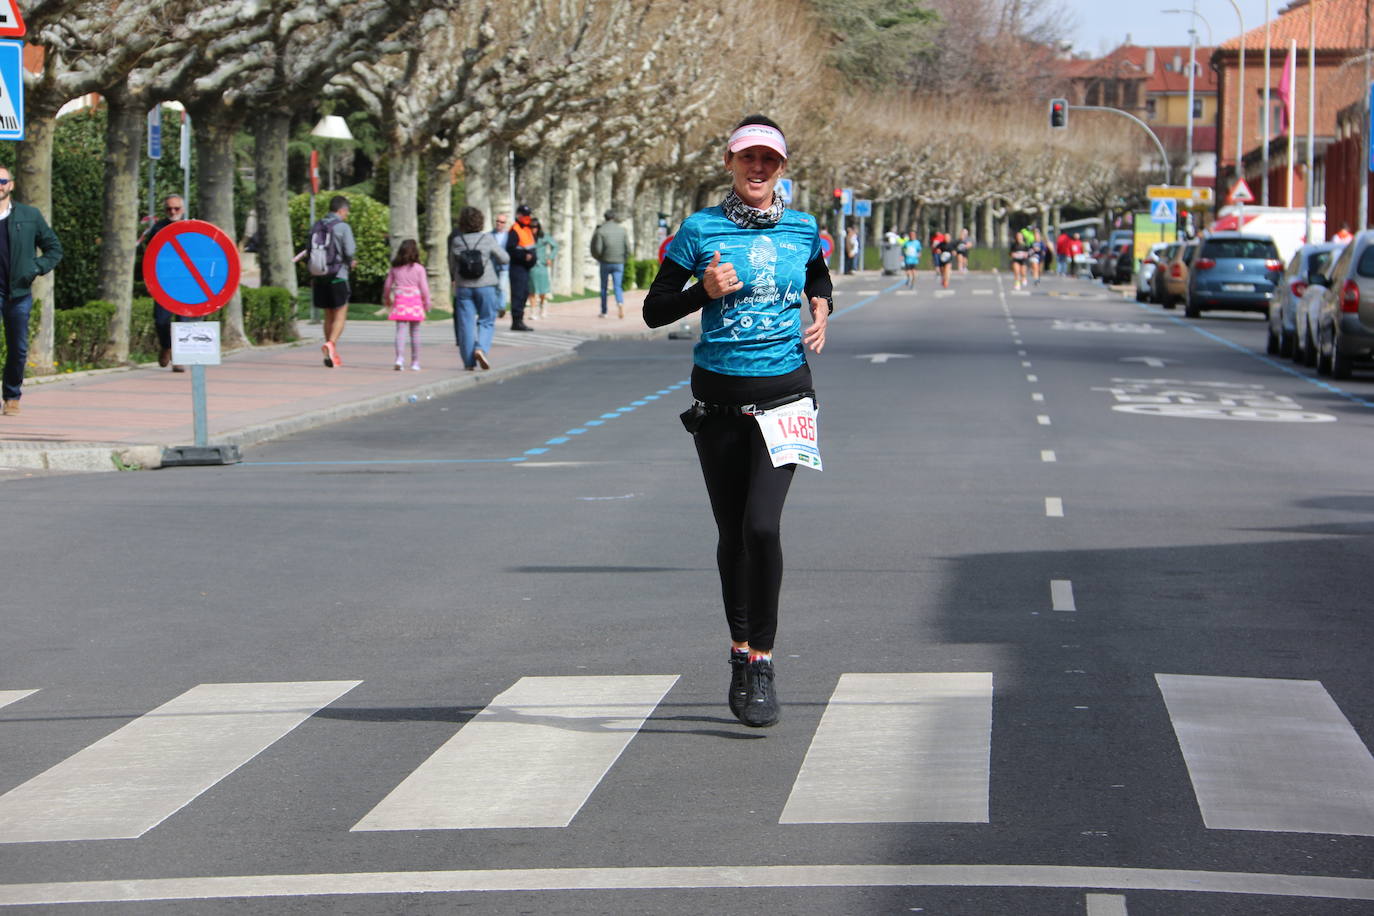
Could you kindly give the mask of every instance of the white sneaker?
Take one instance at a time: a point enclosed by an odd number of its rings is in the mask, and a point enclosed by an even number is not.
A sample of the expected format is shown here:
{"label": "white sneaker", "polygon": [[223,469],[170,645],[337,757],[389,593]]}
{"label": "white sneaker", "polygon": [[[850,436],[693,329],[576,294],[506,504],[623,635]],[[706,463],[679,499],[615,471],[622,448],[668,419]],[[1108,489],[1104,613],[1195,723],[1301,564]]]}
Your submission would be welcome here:
{"label": "white sneaker", "polygon": [[412,363],[410,367],[411,371],[421,371],[421,366],[417,363]]}

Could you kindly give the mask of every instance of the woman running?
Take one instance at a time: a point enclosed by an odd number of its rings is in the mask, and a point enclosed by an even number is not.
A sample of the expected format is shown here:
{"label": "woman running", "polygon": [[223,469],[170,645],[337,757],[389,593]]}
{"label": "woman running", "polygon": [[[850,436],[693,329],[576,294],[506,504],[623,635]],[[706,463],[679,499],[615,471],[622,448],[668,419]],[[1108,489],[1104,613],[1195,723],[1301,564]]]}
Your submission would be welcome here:
{"label": "woman running", "polygon": [[[723,162],[733,184],[722,203],[688,216],[676,233],[643,305],[648,326],[661,328],[701,309],[701,337],[695,348],[691,380],[694,404],[681,418],[694,438],[718,532],[717,561],[731,640],[729,706],[739,720],[750,727],[769,727],[780,719],[772,660],[783,566],[779,522],[796,463],[774,465],[758,412],[781,408],[814,431],[815,395],[804,349],[820,354],[825,342],[832,288],[814,217],[786,209],[773,189],[787,166],[787,145],[781,129],[771,119],[756,114],[742,120],[728,139]],[[810,314],[810,324],[803,333],[803,310]]]}

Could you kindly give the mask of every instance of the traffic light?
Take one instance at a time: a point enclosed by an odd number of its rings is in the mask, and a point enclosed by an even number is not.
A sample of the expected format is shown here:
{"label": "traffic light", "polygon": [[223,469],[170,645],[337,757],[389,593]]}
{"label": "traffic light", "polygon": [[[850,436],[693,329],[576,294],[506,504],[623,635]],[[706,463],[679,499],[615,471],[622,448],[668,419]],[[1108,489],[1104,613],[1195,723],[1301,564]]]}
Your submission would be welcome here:
{"label": "traffic light", "polygon": [[1055,98],[1050,100],[1050,127],[1056,129],[1062,129],[1067,127],[1067,116],[1068,106],[1067,99],[1061,98]]}
{"label": "traffic light", "polygon": [[835,188],[833,191],[833,207],[836,212],[840,212],[842,208],[843,196],[843,189],[839,188]]}

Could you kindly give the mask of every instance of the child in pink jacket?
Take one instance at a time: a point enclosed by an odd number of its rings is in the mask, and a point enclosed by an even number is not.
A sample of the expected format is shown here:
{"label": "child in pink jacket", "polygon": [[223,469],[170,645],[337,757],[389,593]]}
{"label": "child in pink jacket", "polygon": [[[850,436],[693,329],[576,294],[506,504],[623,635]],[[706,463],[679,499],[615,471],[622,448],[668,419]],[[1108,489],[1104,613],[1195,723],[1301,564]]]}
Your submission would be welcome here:
{"label": "child in pink jacket", "polygon": [[419,263],[419,248],[415,239],[406,239],[399,247],[383,285],[383,302],[389,309],[388,318],[396,324],[394,369],[400,372],[403,368],[404,339],[408,329],[410,341],[411,360],[410,369],[420,371],[420,327],[431,307],[430,292],[425,267]]}

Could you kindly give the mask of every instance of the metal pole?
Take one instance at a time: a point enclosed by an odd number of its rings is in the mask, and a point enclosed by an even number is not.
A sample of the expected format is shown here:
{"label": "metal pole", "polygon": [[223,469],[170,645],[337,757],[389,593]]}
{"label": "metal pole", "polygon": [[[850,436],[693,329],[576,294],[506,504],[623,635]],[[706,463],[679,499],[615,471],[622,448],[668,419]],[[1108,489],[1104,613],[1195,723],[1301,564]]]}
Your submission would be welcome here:
{"label": "metal pole", "polygon": [[1246,45],[1245,41],[1246,31],[1243,16],[1239,6],[1235,0],[1228,0],[1235,10],[1238,20],[1240,31],[1239,66],[1239,78],[1237,94],[1236,158],[1235,165],[1237,178],[1243,178],[1244,132],[1245,111]]}
{"label": "metal pole", "polygon": [[204,447],[208,445],[206,392],[205,381],[205,366],[200,364],[191,365],[195,445]]}
{"label": "metal pole", "polygon": [[1262,118],[1263,123],[1261,193],[1261,204],[1267,207],[1270,203],[1269,186],[1269,149],[1271,134],[1271,77],[1270,73],[1271,53],[1271,29],[1269,0],[1265,0],[1265,40],[1264,63],[1264,84]]}
{"label": "metal pole", "polygon": [[1123,110],[1108,107],[1096,106],[1082,106],[1068,105],[1068,110],[1093,111],[1100,111],[1114,113],[1130,119],[1144,129],[1154,142],[1161,156],[1165,171],[1164,182],[1168,186],[1171,176],[1171,167],[1164,146],[1152,129],[1141,119]]}
{"label": "metal pole", "polygon": [[1308,60],[1309,72],[1308,89],[1306,173],[1304,187],[1305,230],[1303,240],[1304,244],[1313,244],[1312,231],[1313,183],[1314,173],[1315,88],[1315,0],[1309,0],[1309,49]]}
{"label": "metal pole", "polygon": [[[1196,63],[1195,58],[1196,45],[1197,41],[1195,27],[1190,27],[1189,31],[1190,39],[1190,49],[1188,83],[1186,156],[1184,165],[1185,171],[1185,183],[1186,187],[1192,187],[1192,180],[1193,167],[1192,163],[1194,110],[1194,103],[1195,95],[1194,91]],[[1194,0],[1192,12],[1196,15],[1196,0]]]}
{"label": "metal pole", "polygon": [[1365,229],[1369,224],[1368,200],[1369,196],[1369,176],[1371,161],[1370,139],[1371,131],[1371,108],[1374,104],[1374,90],[1370,90],[1371,82],[1371,54],[1374,54],[1374,46],[1371,42],[1371,4],[1366,1],[1365,8],[1364,74],[1365,102],[1363,125],[1363,155],[1358,167],[1359,177],[1359,194],[1357,214],[1357,226],[1359,230]]}
{"label": "metal pole", "polygon": [[189,154],[191,139],[191,119],[189,115],[183,112],[183,118],[182,127],[185,137],[184,141],[187,152],[182,163],[183,173],[183,218],[191,219],[190,196],[190,158]]}

